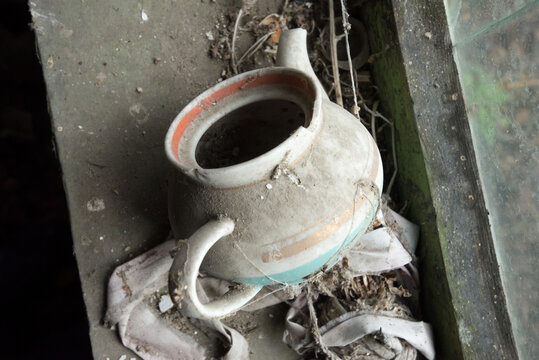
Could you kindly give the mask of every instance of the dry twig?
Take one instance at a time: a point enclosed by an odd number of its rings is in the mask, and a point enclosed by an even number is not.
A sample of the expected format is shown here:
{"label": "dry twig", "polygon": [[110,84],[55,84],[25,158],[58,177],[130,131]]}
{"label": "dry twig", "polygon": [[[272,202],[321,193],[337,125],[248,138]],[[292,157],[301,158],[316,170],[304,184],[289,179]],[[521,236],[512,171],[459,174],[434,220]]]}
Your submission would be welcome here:
{"label": "dry twig", "polygon": [[351,82],[353,93],[354,107],[353,112],[355,116],[359,118],[359,109],[357,99],[356,88],[354,74],[354,70],[351,57],[350,47],[348,35],[349,35],[350,24],[348,21],[348,14],[346,10],[345,4],[345,0],[341,0],[341,5],[343,26],[343,30],[346,43],[346,47],[349,69]]}
{"label": "dry twig", "polygon": [[393,122],[389,120],[378,111],[374,111],[368,107],[360,92],[357,92],[363,104],[364,109],[371,115],[379,118],[385,121],[390,128],[391,132],[392,152],[392,157],[394,164],[394,171],[386,189],[386,194],[390,194],[396,178],[398,171],[397,158],[396,151],[395,128]]}
{"label": "dry twig", "polygon": [[335,31],[335,24],[334,5],[333,0],[329,0],[330,34],[329,33],[330,41],[330,45],[332,65],[336,98],[336,103],[341,106],[343,106],[342,92],[341,89],[339,72],[337,54],[337,49]]}
{"label": "dry twig", "polygon": [[318,325],[318,319],[314,308],[312,296],[313,296],[310,285],[307,288],[307,301],[312,327],[312,333],[314,337],[315,341],[320,348],[323,353],[330,359],[335,360],[340,360],[340,358],[325,345],[321,337]]}
{"label": "dry twig", "polygon": [[371,132],[374,139],[375,143],[377,143],[377,138],[376,119],[376,114],[379,101],[375,101],[374,105],[373,106],[373,110],[374,114],[371,114]]}
{"label": "dry twig", "polygon": [[237,16],[234,27],[231,49],[231,63],[232,69],[235,75],[238,74],[238,71],[236,63],[235,48],[235,44],[237,35],[237,31],[239,24],[241,18],[243,14],[243,9],[240,9]]}
{"label": "dry twig", "polygon": [[271,35],[275,33],[275,31],[271,32],[270,32],[256,40],[254,44],[241,56],[236,65],[237,66],[238,66],[242,63],[244,59],[247,59],[256,53],[264,43]]}

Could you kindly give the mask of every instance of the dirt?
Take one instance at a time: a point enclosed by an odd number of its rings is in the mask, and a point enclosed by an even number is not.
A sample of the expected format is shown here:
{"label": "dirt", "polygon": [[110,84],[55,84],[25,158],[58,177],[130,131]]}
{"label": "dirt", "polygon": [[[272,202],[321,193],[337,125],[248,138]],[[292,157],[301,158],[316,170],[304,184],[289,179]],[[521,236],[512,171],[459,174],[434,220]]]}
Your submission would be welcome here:
{"label": "dirt", "polygon": [[[177,330],[183,333],[188,334],[198,343],[206,349],[208,356],[218,357],[225,353],[222,346],[222,342],[218,342],[211,340],[220,337],[217,332],[202,325],[193,319],[190,319],[183,315],[175,306],[161,314],[165,320]],[[156,312],[160,312],[159,307],[160,297],[166,292],[158,292],[149,297],[148,302]]]}
{"label": "dirt", "polygon": [[122,281],[122,288],[125,293],[126,296],[129,297],[132,295],[132,291],[127,282],[127,278],[125,272],[125,270],[121,270],[123,271],[119,271],[118,273]]}
{"label": "dirt", "polygon": [[245,311],[239,311],[232,317],[225,318],[223,321],[225,324],[237,330],[241,334],[246,337],[253,333],[254,331],[258,329],[259,325],[256,319],[260,311],[247,312]]}

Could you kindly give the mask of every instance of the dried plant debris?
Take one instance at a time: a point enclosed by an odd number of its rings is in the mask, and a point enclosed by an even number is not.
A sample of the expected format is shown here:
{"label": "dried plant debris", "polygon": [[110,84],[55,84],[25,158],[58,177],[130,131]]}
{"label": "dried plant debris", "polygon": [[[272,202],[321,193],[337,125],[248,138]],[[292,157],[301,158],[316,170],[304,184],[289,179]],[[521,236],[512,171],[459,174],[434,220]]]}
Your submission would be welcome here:
{"label": "dried plant debris", "polygon": [[275,63],[278,44],[282,31],[292,28],[304,28],[310,33],[314,30],[315,22],[313,18],[313,3],[296,1],[289,4],[284,4],[279,13],[259,14],[254,7],[244,5],[242,9],[222,15],[218,18],[215,26],[217,35],[213,35],[214,40],[210,42],[209,56],[223,62],[224,68],[221,74],[221,81],[236,74],[258,68],[271,66]]}
{"label": "dried plant debris", "polygon": [[374,312],[384,311],[386,312],[390,311],[399,316],[403,316],[407,318],[413,318],[408,309],[399,301],[399,298],[406,298],[411,296],[410,292],[404,288],[397,279],[397,275],[395,271],[388,272],[380,275],[365,275],[352,277],[350,271],[346,266],[346,257],[342,263],[327,271],[313,281],[312,292],[314,292],[313,296],[317,297],[317,308],[322,312],[326,311],[324,307],[328,308],[330,313],[320,318],[322,320],[322,325],[332,320],[331,313],[340,316],[342,312],[368,310]]}
{"label": "dried plant debris", "polygon": [[[310,327],[315,339],[320,328],[340,317],[350,312],[378,314],[410,320],[414,318],[411,312],[402,300],[411,296],[410,292],[399,282],[396,270],[378,275],[364,275],[354,277],[347,264],[347,259],[345,258],[338,265],[314,278],[305,291],[305,295],[313,301],[314,314],[304,310],[303,317],[297,320],[306,327]],[[395,337],[379,333],[366,336],[346,346],[325,349],[322,343],[315,341],[303,358],[322,357],[348,359],[395,359],[406,348],[411,348],[404,354],[413,353],[415,357],[403,357],[403,359],[415,359],[416,351],[405,342]],[[312,326],[312,321],[316,321],[316,326]]]}

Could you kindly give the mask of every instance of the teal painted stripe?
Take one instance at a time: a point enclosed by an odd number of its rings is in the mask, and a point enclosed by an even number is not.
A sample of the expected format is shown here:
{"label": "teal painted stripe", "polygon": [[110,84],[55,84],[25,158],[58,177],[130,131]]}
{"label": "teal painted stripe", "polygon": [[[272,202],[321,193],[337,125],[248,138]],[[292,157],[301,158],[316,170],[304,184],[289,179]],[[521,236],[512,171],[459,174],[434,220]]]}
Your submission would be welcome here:
{"label": "teal painted stripe", "polygon": [[347,238],[343,243],[331,249],[321,256],[303,265],[291,270],[267,276],[263,276],[243,278],[236,279],[240,282],[249,285],[271,285],[281,283],[294,284],[302,282],[307,277],[323,267],[327,263],[329,268],[336,264],[340,257],[336,256],[341,249],[355,243],[360,238],[359,234],[363,235],[370,223],[368,216]]}

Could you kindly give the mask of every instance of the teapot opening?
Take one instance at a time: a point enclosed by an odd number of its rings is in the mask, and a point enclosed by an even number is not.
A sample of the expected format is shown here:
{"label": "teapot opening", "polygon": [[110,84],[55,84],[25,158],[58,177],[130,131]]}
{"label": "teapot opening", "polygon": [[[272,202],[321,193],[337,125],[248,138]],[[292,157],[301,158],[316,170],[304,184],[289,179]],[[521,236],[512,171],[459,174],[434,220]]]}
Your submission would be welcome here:
{"label": "teapot opening", "polygon": [[292,68],[275,68],[253,70],[222,81],[193,100],[176,116],[167,133],[165,141],[165,148],[167,156],[178,169],[196,181],[208,186],[219,188],[227,188],[247,185],[258,181],[269,176],[278,164],[294,164],[308,153],[321,130],[323,122],[322,109],[323,93],[315,80],[307,74]]}
{"label": "teapot opening", "polygon": [[221,118],[206,130],[198,142],[195,151],[195,159],[202,168],[209,169],[222,168],[242,163],[255,158],[271,150],[283,142],[301,126],[307,127],[309,125],[304,111],[300,105],[288,100],[270,99],[251,103],[233,110]]}

